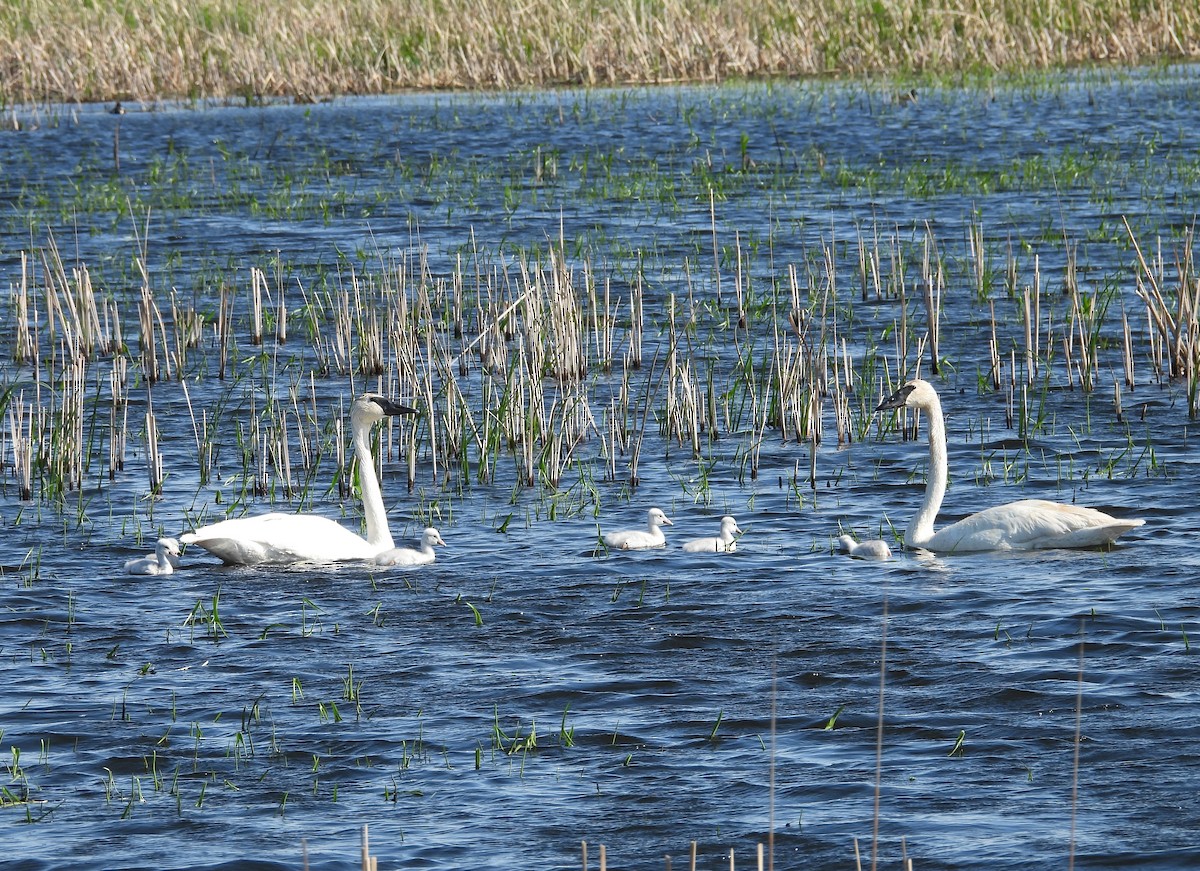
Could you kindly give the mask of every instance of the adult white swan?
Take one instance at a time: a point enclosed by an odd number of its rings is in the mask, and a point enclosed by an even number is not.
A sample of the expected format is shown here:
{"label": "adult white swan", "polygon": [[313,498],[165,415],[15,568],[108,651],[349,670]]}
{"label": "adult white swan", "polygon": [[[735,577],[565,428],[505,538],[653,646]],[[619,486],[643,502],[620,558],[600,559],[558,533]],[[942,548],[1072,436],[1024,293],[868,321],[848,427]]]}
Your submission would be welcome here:
{"label": "adult white swan", "polygon": [[907,527],[905,539],[906,546],[944,553],[1001,550],[1022,550],[1101,547],[1110,544],[1121,535],[1144,524],[1142,519],[1118,519],[1097,510],[1037,499],[1021,500],[983,510],[935,532],[934,523],[947,486],[948,470],[945,426],[939,398],[933,386],[924,380],[916,379],[905,384],[877,407],[876,412],[908,407],[918,409],[926,416],[930,456],[928,478],[923,502]]}
{"label": "adult white swan", "polygon": [[170,575],[178,565],[178,559],[180,555],[180,544],[175,538],[161,538],[157,540],[154,554],[139,558],[126,561],[123,568],[129,575]]}
{"label": "adult white swan", "polygon": [[707,537],[691,539],[683,544],[682,551],[692,553],[731,553],[737,550],[736,536],[741,535],[742,531],[733,516],[724,516],[721,521],[719,535],[715,537]]}
{"label": "adult white swan", "polygon": [[673,525],[671,520],[659,508],[651,508],[648,512],[648,523],[646,529],[636,530],[623,530],[606,533],[601,537],[607,548],[625,550],[644,549],[661,547],[665,546],[665,534],[660,527]]}
{"label": "adult white swan", "polygon": [[375,563],[384,566],[414,566],[430,564],[435,561],[434,545],[447,546],[436,528],[428,527],[424,529],[419,549],[407,548],[396,548],[385,551],[375,557]]}
{"label": "adult white swan", "polygon": [[416,410],[376,394],[367,393],[354,400],[350,410],[352,440],[357,460],[367,534],[365,539],[330,518],[308,514],[272,513],[217,522],[181,536],[183,543],[198,545],[229,564],[250,565],[264,563],[331,562],[353,560],[371,560],[395,547],[387,522],[386,512],[369,444],[369,436],[373,425],[387,416],[417,414]]}

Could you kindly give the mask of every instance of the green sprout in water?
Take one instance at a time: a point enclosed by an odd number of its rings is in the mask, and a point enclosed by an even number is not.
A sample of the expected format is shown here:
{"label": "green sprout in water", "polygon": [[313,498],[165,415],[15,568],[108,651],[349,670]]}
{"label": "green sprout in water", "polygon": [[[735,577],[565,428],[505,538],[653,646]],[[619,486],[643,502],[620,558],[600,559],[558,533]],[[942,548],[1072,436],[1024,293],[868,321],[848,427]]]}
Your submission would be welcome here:
{"label": "green sprout in water", "polygon": [[964,754],[965,730],[960,730],[960,731],[954,744],[947,756],[952,757],[957,756],[961,758]]}

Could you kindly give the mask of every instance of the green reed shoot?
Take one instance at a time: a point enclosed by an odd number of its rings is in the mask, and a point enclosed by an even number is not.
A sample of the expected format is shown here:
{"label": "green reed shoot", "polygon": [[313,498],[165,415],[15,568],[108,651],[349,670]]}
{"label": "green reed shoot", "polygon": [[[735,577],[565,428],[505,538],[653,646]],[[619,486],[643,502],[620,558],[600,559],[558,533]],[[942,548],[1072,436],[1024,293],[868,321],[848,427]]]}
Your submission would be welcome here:
{"label": "green reed shoot", "polygon": [[568,728],[566,724],[570,708],[569,701],[564,708],[560,722],[559,741],[560,746],[566,748],[573,747],[575,743],[574,734],[574,726]]}
{"label": "green reed shoot", "polygon": [[845,708],[845,705],[840,705],[830,717],[823,728],[824,731],[831,731],[835,728],[837,720]]}
{"label": "green reed shoot", "polygon": [[964,741],[965,743],[965,730],[960,730],[960,731],[951,749],[947,755],[951,757],[957,756],[962,757],[965,752]]}
{"label": "green reed shoot", "polygon": [[335,723],[341,722],[342,718],[337,705],[335,701],[331,700],[327,702],[318,702],[318,715],[320,722],[325,723],[331,721]]}
{"label": "green reed shoot", "polygon": [[199,625],[204,627],[206,637],[215,642],[228,635],[221,620],[219,607],[220,601],[220,588],[218,588],[207,605],[203,599],[198,600],[189,613],[183,624],[185,628],[192,629],[188,640],[194,640],[195,634],[195,627]]}
{"label": "green reed shoot", "polygon": [[709,741],[715,740],[720,726],[723,720],[723,710],[720,710],[707,739],[711,740]]}

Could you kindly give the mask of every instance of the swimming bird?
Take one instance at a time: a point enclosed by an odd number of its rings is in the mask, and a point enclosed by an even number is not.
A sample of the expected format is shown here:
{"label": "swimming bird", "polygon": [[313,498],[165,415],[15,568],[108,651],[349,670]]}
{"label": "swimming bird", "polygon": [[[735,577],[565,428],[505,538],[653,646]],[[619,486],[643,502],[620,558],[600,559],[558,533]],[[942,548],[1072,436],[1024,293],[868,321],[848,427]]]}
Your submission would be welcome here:
{"label": "swimming bird", "polygon": [[434,545],[447,546],[436,528],[429,527],[424,529],[419,549],[405,548],[396,548],[385,551],[375,557],[375,563],[384,566],[414,566],[430,564],[435,561]]}
{"label": "swimming bird", "polygon": [[[177,569],[181,566],[180,545],[179,541],[173,538],[163,538],[158,541],[169,543],[169,547],[167,551],[167,558],[173,569]],[[153,561],[157,560],[157,542],[156,544],[156,552],[151,554],[146,555],[146,559]],[[135,560],[131,560],[126,563],[127,565]]]}
{"label": "swimming bird", "polygon": [[908,407],[920,410],[927,418],[929,449],[929,475],[922,504],[911,520],[905,534],[905,545],[945,553],[1002,550],[1022,550],[1101,547],[1111,544],[1121,535],[1144,524],[1143,519],[1119,519],[1097,510],[1037,499],[1026,499],[986,509],[935,532],[934,525],[947,486],[948,468],[945,426],[939,397],[932,385],[919,378],[906,383],[877,407],[876,412]]}
{"label": "swimming bird", "polygon": [[651,508],[648,512],[648,524],[646,529],[640,530],[623,530],[606,533],[601,537],[607,548],[626,550],[654,548],[665,546],[665,535],[660,527],[673,525],[672,521],[659,508]]}
{"label": "swimming bird", "polygon": [[733,516],[725,516],[721,519],[720,532],[717,537],[710,537],[696,538],[685,542],[682,548],[684,552],[695,553],[716,553],[735,552],[737,548],[736,536],[741,535],[742,531]]}
{"label": "swimming bird", "polygon": [[887,542],[881,539],[869,540],[859,542],[854,540],[851,536],[843,534],[838,539],[841,552],[845,553],[853,557],[876,560],[886,560],[891,558],[892,554]]}
{"label": "swimming bird", "polygon": [[155,554],[126,561],[123,568],[129,575],[167,575],[172,573],[178,565],[178,558],[180,554],[179,543],[175,538],[161,538],[156,541]]}
{"label": "swimming bird", "polygon": [[[180,542],[174,538],[164,538],[158,541],[168,542],[167,557],[169,562],[174,569],[178,569],[181,565]],[[156,553],[147,555],[151,559],[157,559],[157,542],[156,544]]]}
{"label": "swimming bird", "polygon": [[396,548],[387,523],[386,512],[369,444],[369,436],[373,425],[387,416],[417,414],[416,410],[376,394],[364,393],[351,404],[350,415],[353,446],[357,460],[367,534],[365,539],[331,519],[317,515],[274,512],[256,516],[231,519],[205,526],[180,537],[184,543],[198,545],[229,564],[250,565],[262,563],[333,562],[351,560],[373,560],[380,554]]}

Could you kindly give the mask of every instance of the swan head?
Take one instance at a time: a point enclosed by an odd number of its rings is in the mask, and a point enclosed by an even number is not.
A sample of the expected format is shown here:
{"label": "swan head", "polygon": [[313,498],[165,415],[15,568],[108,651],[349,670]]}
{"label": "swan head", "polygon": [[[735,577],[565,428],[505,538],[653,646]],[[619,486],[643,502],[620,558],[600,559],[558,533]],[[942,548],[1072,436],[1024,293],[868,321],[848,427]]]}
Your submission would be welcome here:
{"label": "swan head", "polygon": [[890,396],[879,404],[875,410],[876,413],[906,407],[926,410],[935,407],[940,407],[940,401],[936,391],[930,383],[922,379],[913,379],[903,385]]}
{"label": "swan head", "polygon": [[649,526],[652,528],[659,526],[670,526],[674,523],[667,517],[663,511],[657,508],[651,508],[648,513]]}
{"label": "swan head", "polygon": [[436,528],[429,527],[424,529],[423,533],[422,542],[424,546],[432,547],[433,545],[446,546],[445,542]]}
{"label": "swan head", "polygon": [[157,540],[156,545],[156,553],[160,555],[180,556],[180,543],[174,538],[163,537]]}
{"label": "swan head", "polygon": [[353,402],[350,412],[352,424],[373,424],[387,416],[414,415],[418,413],[414,408],[401,404],[379,394],[369,393],[364,393]]}
{"label": "swan head", "polygon": [[739,535],[743,532],[738,525],[736,520],[731,516],[724,516],[721,521],[721,533],[728,536]]}
{"label": "swan head", "polygon": [[851,536],[844,534],[838,537],[839,550],[843,553],[853,553],[857,544]]}

